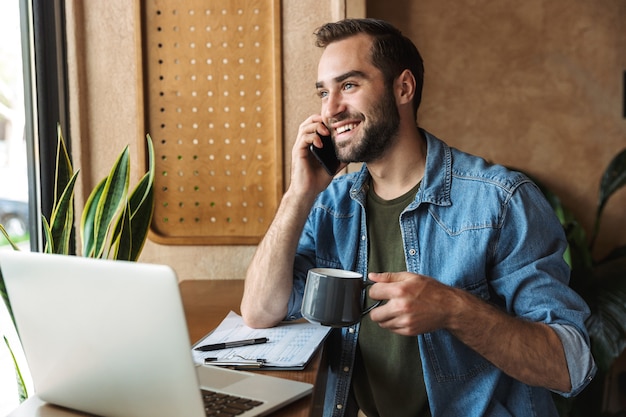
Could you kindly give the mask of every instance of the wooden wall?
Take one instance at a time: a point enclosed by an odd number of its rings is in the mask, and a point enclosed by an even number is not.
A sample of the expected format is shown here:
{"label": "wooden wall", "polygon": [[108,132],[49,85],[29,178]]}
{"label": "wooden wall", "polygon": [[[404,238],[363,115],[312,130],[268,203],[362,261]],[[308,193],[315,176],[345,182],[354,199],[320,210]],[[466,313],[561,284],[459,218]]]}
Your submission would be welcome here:
{"label": "wooden wall", "polygon": [[[77,208],[82,207],[86,196],[107,172],[124,146],[130,145],[133,171],[131,187],[136,183],[141,173],[143,150],[139,148],[146,133],[144,124],[143,77],[141,42],[141,1],[111,0],[104,2],[86,2],[79,0],[66,1],[68,50],[69,88],[71,119],[71,136],[75,168],[81,169],[76,198]],[[285,162],[284,180],[289,181],[290,150],[300,122],[317,110],[319,105],[314,86],[319,51],[313,45],[313,30],[326,21],[336,20],[349,16],[364,16],[365,0],[282,0],[281,7],[283,74],[283,135]],[[139,261],[170,264],[182,279],[222,279],[243,278],[255,245],[164,245],[148,240]]]}

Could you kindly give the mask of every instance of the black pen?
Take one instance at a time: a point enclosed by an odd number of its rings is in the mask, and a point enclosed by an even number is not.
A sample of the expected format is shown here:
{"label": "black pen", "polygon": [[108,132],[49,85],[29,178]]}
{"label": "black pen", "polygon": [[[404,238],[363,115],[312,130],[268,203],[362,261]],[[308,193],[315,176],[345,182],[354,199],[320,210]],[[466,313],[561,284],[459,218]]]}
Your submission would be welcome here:
{"label": "black pen", "polygon": [[204,364],[210,364],[214,363],[218,365],[225,365],[225,364],[229,365],[238,366],[247,366],[260,367],[265,365],[267,361],[261,358],[253,360],[252,359],[248,360],[244,360],[243,362],[238,359],[233,360],[229,359],[221,359],[217,357],[208,357],[204,359]]}
{"label": "black pen", "polygon": [[268,343],[268,338],[264,337],[262,338],[250,339],[238,341],[227,342],[200,346],[195,348],[195,350],[202,351],[210,351],[231,348],[240,347],[259,344]]}

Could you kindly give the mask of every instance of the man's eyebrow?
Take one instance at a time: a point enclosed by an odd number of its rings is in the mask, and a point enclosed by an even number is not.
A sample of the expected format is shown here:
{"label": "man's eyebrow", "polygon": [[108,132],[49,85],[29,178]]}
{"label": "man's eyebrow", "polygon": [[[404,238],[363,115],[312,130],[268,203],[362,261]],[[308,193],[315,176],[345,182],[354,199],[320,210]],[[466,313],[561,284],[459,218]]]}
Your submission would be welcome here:
{"label": "man's eyebrow", "polygon": [[[340,83],[347,79],[352,78],[366,78],[366,76],[364,72],[356,70],[352,70],[338,76],[332,80],[336,83]],[[323,82],[319,81],[318,80],[315,84],[316,89],[318,89],[323,88],[324,84]]]}

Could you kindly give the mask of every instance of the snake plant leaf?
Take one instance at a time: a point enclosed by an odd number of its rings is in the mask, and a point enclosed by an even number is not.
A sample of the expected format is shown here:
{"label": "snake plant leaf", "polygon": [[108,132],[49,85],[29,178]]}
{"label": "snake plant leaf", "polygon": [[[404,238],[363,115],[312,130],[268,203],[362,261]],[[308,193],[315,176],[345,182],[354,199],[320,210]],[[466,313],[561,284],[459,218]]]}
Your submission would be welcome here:
{"label": "snake plant leaf", "polygon": [[13,249],[14,250],[19,250],[19,247],[13,242],[8,233],[2,224],[0,224],[0,232],[11,246]]}
{"label": "snake plant leaf", "polygon": [[[154,203],[153,181],[149,173],[146,173],[131,195],[128,206],[128,219],[122,216],[118,220],[113,237],[113,239],[119,242],[119,248],[117,248],[115,259],[135,261],[137,260],[142,250],[146,240],[153,213]],[[119,235],[123,235],[122,237],[118,239]]]}
{"label": "snake plant leaf", "polygon": [[105,186],[106,179],[102,179],[92,191],[87,200],[84,207],[81,222],[80,233],[83,246],[83,256],[90,257],[94,246],[94,238],[95,234],[94,231],[96,211],[99,199],[100,199]]}
{"label": "snake plant leaf", "polygon": [[591,242],[591,247],[593,248],[599,229],[601,216],[608,199],[619,189],[626,185],[626,149],[624,149],[613,158],[607,167],[602,177],[599,190],[597,208]]}
{"label": "snake plant leaf", "polygon": [[19,365],[15,356],[8,340],[6,336],[3,336],[4,340],[9,352],[13,362],[16,375],[18,392],[18,396],[20,403],[25,401],[28,397],[28,393],[26,388],[26,384]]}
{"label": "snake plant leaf", "polygon": [[54,206],[56,206],[61,198],[61,196],[73,176],[73,169],[65,143],[60,124],[57,124],[57,147],[56,164],[54,188]]}
{"label": "snake plant leaf", "polygon": [[[105,253],[106,239],[114,219],[125,203],[128,190],[130,166],[128,145],[119,156],[107,177],[96,188],[89,197],[84,209],[81,221],[81,234],[83,238],[84,256],[101,258]],[[93,228],[88,225],[93,222]]]}
{"label": "snake plant leaf", "polygon": [[[18,363],[12,349],[7,337],[3,334],[4,342],[13,361],[15,373],[17,381],[18,395],[19,401],[22,402],[28,398],[28,394],[25,382]],[[0,269],[0,296],[2,299],[10,318],[14,328],[17,328],[13,311],[6,287],[1,268]],[[0,223],[0,231],[11,245],[14,250],[20,250],[10,238],[5,228]],[[1,330],[0,328],[0,333],[4,333]]]}
{"label": "snake plant leaf", "polygon": [[129,186],[130,166],[130,161],[128,145],[118,158],[106,180],[102,195],[100,199],[96,211],[95,236],[94,257],[102,257],[105,252],[106,239],[107,235],[112,228],[112,223],[121,208],[125,206]]}
{"label": "snake plant leaf", "polygon": [[[146,191],[138,204],[135,203],[131,197],[131,207],[136,207],[131,216],[131,228],[132,232],[130,237],[131,245],[130,260],[136,261],[138,258],[144,246],[148,233],[149,228],[152,221],[154,208],[154,198],[153,179],[147,174],[145,177],[146,180],[139,183]],[[137,197],[141,195],[141,193],[137,193]]]}
{"label": "snake plant leaf", "polygon": [[74,212],[73,203],[74,189],[77,178],[80,171],[76,171],[67,184],[55,205],[54,205],[49,224],[50,228],[50,236],[46,240],[46,246],[52,250],[48,253],[69,254],[71,231],[73,226]]}
{"label": "snake plant leaf", "polygon": [[54,245],[55,243],[52,237],[51,227],[44,215],[41,216],[43,233],[45,240],[46,244],[45,244],[43,252],[50,254],[54,253]]}
{"label": "snake plant leaf", "polygon": [[112,251],[109,256],[113,259],[120,260],[131,260],[132,245],[131,236],[131,209],[129,201],[125,207],[116,224],[116,229],[113,235],[110,251]]}
{"label": "snake plant leaf", "polygon": [[[147,141],[149,160],[149,170],[142,178],[131,194],[129,200],[129,212],[130,216],[127,223],[125,218],[119,219],[115,229],[114,240],[121,232],[125,237],[119,240],[121,247],[117,248],[116,252],[117,254],[115,259],[121,259],[135,261],[137,260],[142,250],[146,240],[154,209],[154,192],[153,188],[155,163],[154,158],[154,149],[151,137],[147,134]],[[123,230],[126,226],[130,230]]]}
{"label": "snake plant leaf", "polygon": [[[4,341],[13,361],[17,381],[18,395],[19,401],[22,402],[27,399],[28,395],[25,382],[18,363],[12,349],[7,337],[3,334]],[[17,327],[6,287],[1,268],[0,269],[0,295],[6,308],[15,330]],[[0,224],[0,229],[7,239],[12,244],[4,227]],[[14,245],[15,251],[20,249]],[[0,328],[0,333],[4,333],[1,330]]]}

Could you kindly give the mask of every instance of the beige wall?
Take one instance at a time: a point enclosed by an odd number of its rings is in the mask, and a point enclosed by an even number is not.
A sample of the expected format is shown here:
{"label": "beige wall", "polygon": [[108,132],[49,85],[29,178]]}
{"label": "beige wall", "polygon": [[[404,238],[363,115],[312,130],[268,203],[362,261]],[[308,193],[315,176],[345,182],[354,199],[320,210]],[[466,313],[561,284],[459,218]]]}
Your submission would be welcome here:
{"label": "beige wall", "polygon": [[[368,0],[367,16],[386,19],[394,23],[418,45],[425,62],[425,82],[423,104],[418,115],[420,124],[452,145],[498,163],[519,167],[535,176],[554,190],[590,230],[594,215],[600,178],[606,166],[615,154],[626,147],[626,121],[623,117],[623,74],[626,69],[626,2],[619,0],[592,2],[585,0],[547,0],[513,1],[463,0],[452,3],[435,0],[396,0],[384,2]],[[608,202],[596,256],[602,256],[609,249],[626,243],[626,190],[622,190]]]}
{"label": "beige wall", "polygon": [[[522,167],[553,187],[587,224],[591,221],[600,174],[611,157],[626,144],[626,122],[622,117],[622,73],[626,68],[626,34],[620,27],[626,19],[626,4],[621,0],[590,2],[582,0],[534,0],[523,2],[456,1],[453,7],[437,0],[400,0],[381,2],[361,0],[282,0],[285,178],[289,179],[290,150],[299,122],[318,109],[313,87],[319,53],[312,43],[312,31],[324,21],[366,14],[391,20],[417,43],[425,59],[427,75],[423,106],[420,112],[420,124],[460,149],[483,155],[493,161]],[[122,148],[129,143],[134,168],[142,151],[137,147],[144,133],[141,94],[141,58],[138,2],[119,0],[95,2],[67,1],[72,139],[75,165],[82,170],[77,199],[79,208],[96,181],[103,177]],[[242,278],[255,246],[168,246],[147,242],[141,261],[171,264],[182,279]],[[604,248],[625,243],[626,192],[622,192],[608,206],[601,243]],[[136,182],[140,173],[135,172],[130,185]]]}

